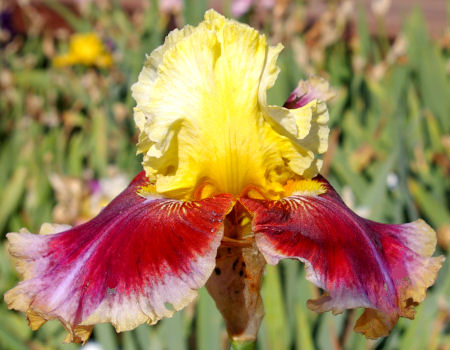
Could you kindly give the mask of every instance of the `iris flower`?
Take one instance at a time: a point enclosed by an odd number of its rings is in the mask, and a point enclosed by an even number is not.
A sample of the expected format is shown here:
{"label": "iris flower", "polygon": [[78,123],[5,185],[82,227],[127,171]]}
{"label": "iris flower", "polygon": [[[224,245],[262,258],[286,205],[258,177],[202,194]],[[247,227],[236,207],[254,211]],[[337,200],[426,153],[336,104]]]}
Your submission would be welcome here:
{"label": "iris flower", "polygon": [[230,338],[235,342],[255,340],[264,311],[259,291],[265,264],[276,264],[283,258],[298,259],[306,265],[306,278],[324,291],[322,296],[308,302],[308,307],[318,312],[340,313],[347,309],[363,307],[364,311],[354,328],[369,338],[386,336],[400,317],[414,318],[414,306],[424,299],[427,287],[432,286],[444,257],[432,257],[436,242],[435,232],[422,220],[400,225],[383,224],[360,218],[346,206],[332,187],[319,173],[321,162],[318,156],[327,150],[328,122],[326,82],[316,78],[300,83],[283,107],[266,104],[266,91],[274,84],[279,70],[275,62],[282,46],[269,46],[265,37],[250,27],[225,18],[210,9],[200,25],[172,31],[163,44],[148,57],[132,91],[137,103],[133,114],[139,131],[138,151],[143,154],[143,171],[94,219],[77,227],[44,224],[39,235],[24,232],[8,234],[9,249],[24,280],[4,295],[8,307],[25,312],[32,328],[37,329],[48,320],[59,319],[68,332],[67,341],[86,342],[95,323],[111,322],[118,331],[130,330],[145,322],[151,325],[183,308],[196,297],[198,289],[205,285],[223,316]]}
{"label": "iris flower", "polygon": [[87,66],[94,66],[107,68],[112,65],[113,61],[111,56],[98,36],[94,33],[78,33],[71,36],[69,46],[69,52],[58,56],[53,59],[53,64],[57,67],[71,66],[74,65],[79,64]]}

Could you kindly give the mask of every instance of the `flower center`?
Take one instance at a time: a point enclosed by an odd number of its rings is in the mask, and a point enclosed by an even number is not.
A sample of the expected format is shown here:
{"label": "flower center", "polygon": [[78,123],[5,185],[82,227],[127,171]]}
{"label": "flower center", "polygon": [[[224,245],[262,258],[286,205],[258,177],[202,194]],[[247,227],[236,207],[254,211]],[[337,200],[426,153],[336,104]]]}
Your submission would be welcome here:
{"label": "flower center", "polygon": [[241,244],[245,242],[249,242],[251,243],[254,239],[254,235],[251,229],[251,217],[249,212],[245,209],[243,205],[238,202],[237,201],[231,212],[225,217],[224,226],[224,238],[223,243],[231,245],[237,243]]}

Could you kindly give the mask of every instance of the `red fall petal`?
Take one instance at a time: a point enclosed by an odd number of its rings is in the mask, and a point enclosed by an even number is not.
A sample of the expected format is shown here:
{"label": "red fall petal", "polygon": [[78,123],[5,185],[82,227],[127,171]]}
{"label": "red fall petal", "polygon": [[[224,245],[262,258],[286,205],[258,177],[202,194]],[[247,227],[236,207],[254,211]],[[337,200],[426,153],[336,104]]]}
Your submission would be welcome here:
{"label": "red fall petal", "polygon": [[197,289],[205,284],[214,268],[216,253],[223,235],[223,220],[234,204],[234,199],[228,195],[220,195],[199,201],[185,202],[160,197],[155,194],[139,194],[143,186],[149,188],[145,175],[142,171],[128,187],[94,219],[82,225],[55,234],[41,235],[26,233],[8,233],[11,255],[15,258],[18,271],[23,275],[24,281],[5,294],[5,300],[10,308],[26,312],[31,326],[38,329],[46,320],[58,318],[69,332],[68,341],[85,342],[89,336],[93,323],[110,322],[120,331],[132,329],[144,322],[154,323],[187,305],[195,297]]}
{"label": "red fall petal", "polygon": [[240,199],[241,203],[253,214],[253,229],[258,247],[270,264],[276,264],[281,258],[297,258],[306,264],[307,278],[326,292],[319,299],[308,301],[308,307],[319,312],[332,311],[337,314],[349,308],[365,307],[366,311],[356,323],[355,330],[364,334],[369,338],[375,338],[387,335],[400,316],[414,318],[414,306],[424,299],[427,288],[433,284],[444,257],[431,258],[436,244],[436,234],[422,219],[411,223],[400,225],[381,224],[359,217],[346,206],[328,182],[320,175],[314,179],[325,190],[320,194],[314,191],[297,192],[286,198],[276,201],[249,199]]}

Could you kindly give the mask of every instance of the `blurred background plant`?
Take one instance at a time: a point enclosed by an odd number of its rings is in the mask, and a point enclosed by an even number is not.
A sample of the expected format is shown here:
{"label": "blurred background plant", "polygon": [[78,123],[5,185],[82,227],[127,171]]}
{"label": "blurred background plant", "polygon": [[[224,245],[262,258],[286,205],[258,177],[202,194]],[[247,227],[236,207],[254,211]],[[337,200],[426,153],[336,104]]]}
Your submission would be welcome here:
{"label": "blurred background plant", "polygon": [[[328,78],[337,94],[330,107],[332,133],[323,171],[351,206],[362,216],[385,222],[403,222],[422,217],[438,231],[439,253],[449,255],[450,237],[450,31],[448,25],[450,5],[443,0],[428,1],[415,8],[407,1],[310,1],[268,0],[260,1],[104,0],[24,1],[1,2],[0,143],[0,231],[2,239],[0,249],[0,290],[2,294],[16,283],[18,278],[7,255],[5,233],[27,227],[35,233],[43,222],[80,223],[95,215],[140,169],[140,159],[135,156],[136,134],[132,117],[133,102],[129,90],[144,62],[145,55],[161,44],[168,31],[179,26],[199,23],[206,8],[213,7],[228,16],[233,16],[265,32],[273,43],[281,41],[286,47],[279,60],[281,72],[276,85],[269,93],[270,102],[282,104],[301,78],[314,74]],[[450,275],[448,259],[436,283],[418,309],[415,321],[402,319],[389,337],[371,342],[351,330],[358,311],[335,316],[310,312],[305,301],[320,292],[304,278],[304,268],[294,261],[284,261],[277,267],[268,267],[262,289],[266,313],[258,342],[258,349],[450,349]],[[208,294],[201,289],[198,300],[183,311],[153,327],[143,325],[133,331],[117,335],[109,324],[96,326],[89,347],[105,349],[224,349],[228,347],[223,321]],[[2,301],[0,305],[0,349],[76,349],[78,345],[62,345],[65,330],[57,321],[48,323],[37,332],[30,331],[23,315],[8,311]]]}

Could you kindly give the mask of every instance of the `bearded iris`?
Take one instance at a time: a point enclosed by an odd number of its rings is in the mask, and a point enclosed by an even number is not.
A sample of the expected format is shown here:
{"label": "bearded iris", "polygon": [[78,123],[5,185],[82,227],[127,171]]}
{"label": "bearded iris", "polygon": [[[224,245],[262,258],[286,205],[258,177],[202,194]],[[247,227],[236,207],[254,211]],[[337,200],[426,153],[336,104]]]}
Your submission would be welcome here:
{"label": "bearded iris", "polygon": [[347,208],[332,187],[319,173],[321,162],[319,155],[326,151],[328,134],[327,85],[323,80],[315,79],[300,83],[282,108],[266,104],[266,92],[275,82],[278,72],[276,60],[282,46],[268,46],[265,37],[249,27],[227,19],[209,10],[200,25],[170,32],[164,43],[149,56],[132,91],[137,103],[134,114],[139,133],[138,151],[143,154],[143,172],[93,220],[74,228],[45,224],[38,235],[25,232],[8,234],[9,249],[24,280],[4,296],[9,307],[26,313],[32,328],[37,329],[48,320],[58,318],[68,331],[68,341],[86,342],[95,323],[110,322],[120,331],[132,329],[145,322],[152,324],[184,307],[195,298],[197,289],[205,285],[225,319],[229,336],[236,341],[254,340],[264,313],[259,291],[265,264],[277,264],[281,258],[295,258],[305,263],[308,279],[325,291],[322,296],[307,303],[310,308],[319,312],[330,311],[338,313],[350,308],[362,307],[366,309],[354,328],[371,339],[387,335],[399,317],[413,318],[415,305],[424,299],[426,290],[434,281],[444,257],[432,257],[436,242],[435,232],[421,220],[401,225],[381,224],[361,218]]}

